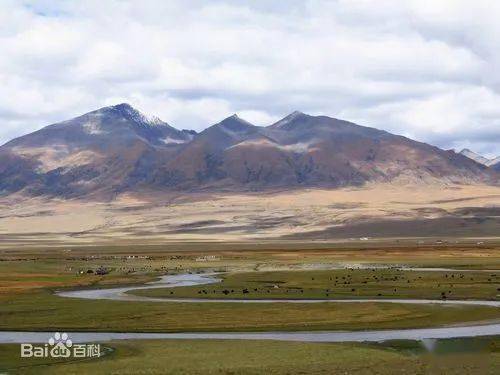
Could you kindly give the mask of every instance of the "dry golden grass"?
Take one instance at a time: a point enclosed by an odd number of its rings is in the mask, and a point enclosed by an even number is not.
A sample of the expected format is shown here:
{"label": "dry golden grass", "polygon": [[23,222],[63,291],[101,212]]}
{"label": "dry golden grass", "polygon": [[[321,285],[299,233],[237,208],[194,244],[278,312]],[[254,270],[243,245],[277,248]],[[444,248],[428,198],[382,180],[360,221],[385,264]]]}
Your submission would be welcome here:
{"label": "dry golden grass", "polygon": [[94,202],[71,200],[21,199],[14,204],[8,200],[0,201],[0,234],[6,240],[24,240],[30,236],[53,241],[82,242],[136,238],[166,240],[201,240],[224,241],[267,239],[276,239],[282,236],[323,230],[332,226],[350,224],[362,221],[381,219],[407,220],[423,218],[433,219],[453,214],[454,210],[466,207],[497,207],[500,200],[500,187],[481,185],[455,186],[378,184],[357,188],[348,188],[333,190],[308,190],[243,194],[239,193],[178,195],[173,194],[125,195],[112,202]]}

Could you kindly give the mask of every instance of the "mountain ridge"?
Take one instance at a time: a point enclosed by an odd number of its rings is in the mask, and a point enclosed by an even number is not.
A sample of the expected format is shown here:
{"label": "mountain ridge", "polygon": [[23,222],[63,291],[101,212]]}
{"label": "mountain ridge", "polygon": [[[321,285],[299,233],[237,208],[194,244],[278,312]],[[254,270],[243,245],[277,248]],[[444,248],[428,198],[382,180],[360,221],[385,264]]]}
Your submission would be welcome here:
{"label": "mountain ridge", "polygon": [[452,183],[499,182],[497,173],[465,155],[445,150],[381,130],[326,116],[313,116],[297,111],[266,127],[254,125],[234,114],[198,133],[187,130],[179,130],[156,117],[148,117],[125,102],[117,105],[101,108],[71,119],[47,126],[37,131],[12,140],[0,147],[0,191],[3,195],[20,192],[30,195],[44,195],[60,197],[73,197],[99,194],[112,197],[119,193],[144,189],[188,191],[212,189],[241,191],[283,188],[359,186],[371,181],[391,181],[401,178],[416,181],[439,180]]}

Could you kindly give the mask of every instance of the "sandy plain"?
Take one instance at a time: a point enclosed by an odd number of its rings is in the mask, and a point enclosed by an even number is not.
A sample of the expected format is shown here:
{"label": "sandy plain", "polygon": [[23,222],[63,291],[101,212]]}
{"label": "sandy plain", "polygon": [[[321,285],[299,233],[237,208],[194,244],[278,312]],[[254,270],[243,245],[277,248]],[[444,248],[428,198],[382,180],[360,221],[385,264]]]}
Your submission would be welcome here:
{"label": "sandy plain", "polygon": [[223,241],[352,239],[357,240],[405,237],[493,238],[500,234],[500,187],[484,185],[427,185],[407,186],[395,184],[376,184],[362,187],[331,190],[310,189],[280,192],[216,193],[149,193],[119,195],[113,201],[58,200],[43,198],[12,197],[0,199],[0,236],[2,244],[24,243],[33,240],[72,243],[96,243],[131,238],[164,241],[194,240]]}

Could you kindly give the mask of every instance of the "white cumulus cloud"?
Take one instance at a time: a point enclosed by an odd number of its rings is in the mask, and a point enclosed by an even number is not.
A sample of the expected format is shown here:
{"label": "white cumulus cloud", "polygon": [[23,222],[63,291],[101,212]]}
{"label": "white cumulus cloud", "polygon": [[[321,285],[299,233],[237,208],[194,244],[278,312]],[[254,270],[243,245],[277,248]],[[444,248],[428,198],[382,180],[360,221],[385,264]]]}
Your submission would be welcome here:
{"label": "white cumulus cloud", "polygon": [[0,143],[55,122],[64,120],[100,107],[125,101],[178,127],[200,130],[234,113],[259,125],[269,124],[295,110],[341,118],[405,135],[446,148],[468,147],[487,156],[500,155],[500,41],[500,2],[455,0],[414,1],[382,0],[376,2],[360,0],[320,1],[222,1],[184,0],[174,1],[97,1],[73,2],[4,0],[0,7]]}

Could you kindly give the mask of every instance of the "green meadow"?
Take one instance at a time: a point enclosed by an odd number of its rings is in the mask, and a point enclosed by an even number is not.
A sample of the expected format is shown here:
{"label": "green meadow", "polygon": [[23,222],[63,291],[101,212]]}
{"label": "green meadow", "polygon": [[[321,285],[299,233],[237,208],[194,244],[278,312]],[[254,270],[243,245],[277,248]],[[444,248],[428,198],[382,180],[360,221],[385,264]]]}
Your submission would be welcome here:
{"label": "green meadow", "polygon": [[[383,303],[383,298],[474,299],[496,300],[500,286],[497,272],[478,271],[499,268],[500,258],[494,248],[479,252],[473,248],[453,250],[397,248],[391,249],[279,249],[265,250],[260,244],[258,249],[229,249],[204,251],[205,247],[171,251],[130,247],[106,249],[92,248],[9,251],[0,252],[0,330],[42,331],[161,332],[354,330],[436,327],[496,321],[500,319],[499,308],[482,306]],[[220,373],[245,374],[355,373],[359,374],[494,373],[499,364],[498,338],[491,338],[486,349],[464,361],[470,351],[440,358],[438,362],[423,349],[420,343],[408,342],[373,344],[292,343],[267,341],[201,341],[185,340],[117,341],[104,344],[109,350],[103,358],[65,363],[44,360],[20,361],[18,345],[0,345],[0,373],[55,374],[103,373],[214,374]],[[268,303],[264,304],[147,302],[75,299],[58,297],[54,292],[61,289],[100,288],[128,285],[141,285],[162,275],[185,272],[202,273],[220,272],[223,282],[210,285],[144,290],[132,293],[163,298],[322,299],[378,298],[380,302],[343,304],[329,303]],[[408,264],[415,267],[434,265],[463,269],[454,272],[404,271],[393,269],[323,269],[343,263],[348,264]],[[445,367],[440,367],[445,359],[450,361]],[[105,274],[97,274],[99,269],[106,269]],[[207,254],[215,256],[205,261]]]}
{"label": "green meadow", "polygon": [[500,272],[426,271],[403,271],[395,269],[343,269],[338,270],[288,271],[235,273],[218,275],[222,282],[214,284],[189,287],[168,288],[132,291],[132,294],[155,297],[181,297],[258,299],[270,298],[283,299],[308,299],[391,298],[445,299],[469,299],[496,300],[500,285]]}
{"label": "green meadow", "polygon": [[[18,355],[19,347],[15,345],[0,345],[0,371],[15,374],[80,374],[84,373],[101,374],[284,374],[461,374],[496,374],[500,363],[499,340],[494,338],[459,340],[440,340],[437,347],[442,353],[428,354],[421,343],[412,341],[397,341],[378,344],[332,343],[311,343],[264,341],[176,340],[118,341],[102,344],[109,350],[108,354],[98,359],[90,359],[81,361],[63,360],[46,360],[20,359]],[[464,351],[472,346],[473,350]]]}

